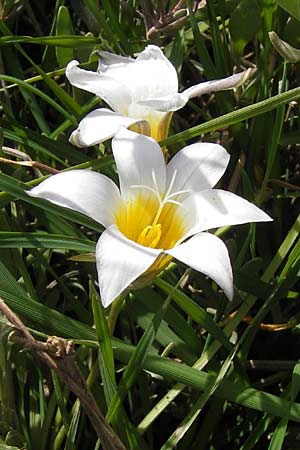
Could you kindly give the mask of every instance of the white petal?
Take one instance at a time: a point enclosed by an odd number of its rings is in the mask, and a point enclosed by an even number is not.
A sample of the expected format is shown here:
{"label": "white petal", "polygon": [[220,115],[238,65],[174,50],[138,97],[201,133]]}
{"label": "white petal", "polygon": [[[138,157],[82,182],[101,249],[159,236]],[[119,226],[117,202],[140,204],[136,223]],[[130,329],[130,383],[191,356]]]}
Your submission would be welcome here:
{"label": "white petal", "polygon": [[176,170],[176,176],[172,190],[173,192],[177,192],[181,190],[188,189],[199,191],[213,187],[219,180],[222,176],[228,164],[230,157],[226,150],[220,145],[212,143],[195,143],[184,148],[175,155],[167,165],[167,184],[168,186]]}
{"label": "white petal", "polygon": [[89,71],[78,68],[79,62],[74,60],[67,65],[66,72],[66,76],[71,84],[76,87],[95,94],[104,100],[112,109],[126,115],[131,99],[131,94],[127,87],[122,83],[122,79],[116,80],[105,75],[101,75],[97,72]]}
{"label": "white petal", "polygon": [[155,88],[156,95],[151,97],[159,97],[164,96],[178,92],[178,79],[176,70],[172,64],[164,55],[162,51],[158,46],[152,45],[148,45],[143,52],[140,53],[136,61],[136,66],[138,66],[140,71],[147,77],[144,81],[145,85],[149,83],[153,85],[156,84],[156,90]]}
{"label": "white petal", "polygon": [[109,306],[115,298],[121,294],[126,288],[152,265],[161,252],[161,250],[154,249],[142,246],[126,238],[118,229],[115,225],[113,225],[103,232],[97,244],[96,251],[96,258],[99,282],[101,299],[104,307]]}
{"label": "white petal", "polygon": [[242,224],[250,222],[267,222],[272,220],[267,214],[257,207],[241,197],[230,192],[216,189],[211,189],[205,191],[195,192],[188,196],[182,203],[182,208],[185,210],[191,224],[193,223],[188,233],[190,235],[206,230],[223,226]]}
{"label": "white petal", "polygon": [[28,195],[46,199],[55,204],[69,208],[87,215],[106,227],[114,223],[114,213],[121,200],[119,191],[116,185],[107,177],[99,173],[87,170],[71,170],[54,175],[48,178],[37,186],[27,192]]}
{"label": "white petal", "polygon": [[94,145],[109,139],[115,135],[121,126],[128,127],[140,121],[138,119],[124,116],[105,108],[101,108],[93,111],[86,115],[80,122],[77,129],[73,131],[69,139],[70,142],[78,147],[84,147]]}
{"label": "white petal", "polygon": [[221,239],[209,233],[199,233],[187,241],[165,252],[196,270],[212,278],[223,290],[227,297],[231,300],[233,296],[233,279],[231,265],[227,249]]}
{"label": "white petal", "polygon": [[151,98],[148,100],[142,100],[138,102],[138,104],[161,112],[176,111],[182,108],[188,101],[189,97],[179,93],[175,93],[168,96],[157,98]]}
{"label": "white petal", "polygon": [[136,61],[135,60],[131,58],[118,55],[105,51],[96,51],[95,54],[96,52],[99,56],[98,73],[105,72],[110,76],[113,70],[125,65],[134,63]]}
{"label": "white petal", "polygon": [[128,199],[137,195],[138,189],[131,186],[147,186],[153,189],[155,188],[153,174],[155,174],[155,179],[160,193],[163,193],[165,189],[166,171],[164,159],[162,151],[159,145],[152,138],[121,128],[112,141],[112,148],[118,171],[119,176],[121,193],[124,198]]}
{"label": "white petal", "polygon": [[223,79],[213,80],[206,82],[200,83],[185,90],[183,94],[191,98],[205,94],[218,91],[231,89],[235,88],[239,86],[243,83],[254,73],[255,69],[248,69],[248,70],[235,74],[229,77]]}
{"label": "white petal", "polygon": [[[178,80],[176,71],[174,67],[164,55],[160,48],[153,45],[149,45],[139,55],[136,60],[115,56],[105,53],[103,61],[100,60],[99,70],[103,75],[123,84],[131,95],[133,102],[166,96],[177,93],[178,91]],[[100,52],[100,58],[104,53]]]}
{"label": "white petal", "polygon": [[174,67],[164,55],[160,48],[154,45],[148,45],[143,52],[141,52],[136,60],[134,67],[134,72],[132,69],[132,75],[135,78],[130,82],[134,84],[135,97],[136,101],[162,97],[174,94],[178,92],[178,80],[177,73]]}

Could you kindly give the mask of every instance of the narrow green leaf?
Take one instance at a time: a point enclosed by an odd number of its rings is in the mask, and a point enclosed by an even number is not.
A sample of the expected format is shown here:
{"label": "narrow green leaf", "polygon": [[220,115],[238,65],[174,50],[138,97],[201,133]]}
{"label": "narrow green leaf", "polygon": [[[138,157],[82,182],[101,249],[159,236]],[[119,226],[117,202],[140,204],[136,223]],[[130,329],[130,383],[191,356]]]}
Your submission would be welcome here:
{"label": "narrow green leaf", "polygon": [[[72,23],[68,8],[64,6],[60,6],[58,12],[56,26],[56,36],[61,37],[64,35],[74,35]],[[74,59],[74,47],[70,48],[56,47],[56,56],[59,66],[66,66],[67,63]]]}
{"label": "narrow green leaf", "polygon": [[277,0],[278,5],[286,11],[292,16],[299,21],[300,21],[300,1],[298,0]]}
{"label": "narrow green leaf", "polygon": [[[216,323],[208,313],[185,294],[178,290],[174,293],[173,298],[177,305],[193,320],[204,329],[206,330],[226,348],[230,350],[233,348],[224,332]],[[173,288],[173,286],[161,278],[157,277],[154,282],[158,287],[168,294],[170,293]]]}
{"label": "narrow green leaf", "polygon": [[56,249],[73,250],[85,252],[95,252],[95,243],[91,241],[71,237],[63,235],[53,235],[45,233],[33,233],[11,232],[0,232],[0,248],[49,248]]}
{"label": "narrow green leaf", "polygon": [[185,141],[197,136],[211,132],[240,122],[264,113],[276,108],[280,105],[287,103],[300,97],[300,89],[298,86],[297,88],[287,91],[256,103],[226,114],[220,117],[211,120],[199,125],[190,128],[182,132],[178,133],[163,140],[159,143],[163,146],[169,145]]}
{"label": "narrow green leaf", "polygon": [[114,396],[109,407],[107,415],[109,421],[116,413],[121,404],[122,400],[128,392],[141,369],[144,363],[146,357],[154,340],[174,294],[175,293],[183,278],[189,270],[188,268],[183,277],[181,277],[177,284],[172,290],[163,303],[161,307],[157,312],[148,327],[145,331],[129,361],[128,362],[118,387],[118,391]]}
{"label": "narrow green leaf", "polygon": [[25,36],[15,36],[12,35],[0,37],[0,45],[16,44],[21,43],[41,45],[50,45],[58,47],[65,47],[72,48],[76,47],[85,46],[97,45],[101,44],[101,39],[97,37],[83,36],[70,35],[50,36],[39,37]]}
{"label": "narrow green leaf", "polygon": [[16,84],[40,97],[52,107],[58,111],[62,116],[69,120],[75,126],[77,126],[77,122],[75,118],[71,115],[62,107],[50,97],[40,90],[36,88],[30,84],[28,84],[25,82],[14,77],[4,75],[0,75],[0,80],[8,81],[8,82]]}

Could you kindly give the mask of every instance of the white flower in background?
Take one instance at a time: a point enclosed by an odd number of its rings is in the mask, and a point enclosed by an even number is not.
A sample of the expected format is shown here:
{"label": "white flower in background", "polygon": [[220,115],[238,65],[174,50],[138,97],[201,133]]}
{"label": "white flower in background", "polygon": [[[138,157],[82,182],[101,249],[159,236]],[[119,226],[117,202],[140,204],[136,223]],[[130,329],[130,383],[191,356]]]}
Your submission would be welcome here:
{"label": "white flower in background", "polygon": [[207,93],[234,88],[243,83],[250,75],[252,69],[233,75],[228,78],[201,83],[187,89],[181,93],[178,93],[178,77],[174,67],[157,46],[149,45],[134,59],[113,54],[103,51],[99,52],[100,59],[97,72],[88,71],[78,68],[78,61],[73,60],[67,66],[66,75],[70,83],[74,86],[92,93],[103,99],[113,109],[100,108],[93,111],[81,120],[78,127],[70,136],[70,142],[79,147],[90,146],[104,141],[114,136],[121,126],[129,127],[143,134],[149,135],[158,141],[167,137],[169,126],[173,112],[183,107],[189,99]]}
{"label": "white flower in background", "polygon": [[212,189],[222,176],[228,164],[229,156],[225,149],[219,145],[211,143],[195,143],[180,150],[166,166],[161,148],[153,139],[126,129],[122,127],[111,142],[120,182],[120,190],[107,176],[88,170],[79,170],[67,171],[50,177],[27,193],[32,196],[44,198],[54,203],[83,213],[102,224],[106,229],[99,238],[96,249],[96,258],[102,303],[106,308],[119,295],[129,287],[138,287],[148,282],[167,265],[173,257],[212,278],[224,291],[230,299],[233,295],[233,285],[231,265],[226,247],[222,240],[206,230],[222,226],[272,220],[268,215],[244,199],[232,193],[217,189]]}

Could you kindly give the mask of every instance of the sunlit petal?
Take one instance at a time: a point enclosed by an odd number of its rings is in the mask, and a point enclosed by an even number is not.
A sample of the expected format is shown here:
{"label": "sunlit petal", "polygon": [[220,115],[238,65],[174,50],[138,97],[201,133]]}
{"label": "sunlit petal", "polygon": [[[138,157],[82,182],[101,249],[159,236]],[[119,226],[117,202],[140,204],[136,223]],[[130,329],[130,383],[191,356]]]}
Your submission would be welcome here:
{"label": "sunlit petal", "polygon": [[178,79],[176,69],[166,57],[158,46],[152,45],[148,45],[139,55],[136,60],[134,68],[134,74],[135,78],[131,82],[136,82],[136,99],[144,100],[143,99],[165,96],[178,92]]}
{"label": "sunlit petal", "polygon": [[115,184],[108,178],[101,174],[87,170],[73,170],[60,173],[48,178],[37,186],[26,193],[29,195],[35,197],[43,198],[55,204],[69,208],[87,215],[106,227],[114,223],[114,212],[121,200],[119,190]]}
{"label": "sunlit petal", "polygon": [[147,186],[154,189],[156,182],[159,192],[163,193],[165,188],[166,172],[163,154],[157,142],[146,136],[138,134],[122,127],[112,141],[112,148],[119,175],[121,193],[123,198],[128,199],[137,194],[137,186]]}
{"label": "sunlit petal", "polygon": [[255,71],[255,69],[248,69],[248,70],[238,73],[223,79],[213,80],[197,84],[183,91],[183,94],[189,98],[189,99],[195,97],[214,92],[236,88],[245,82]]}
{"label": "sunlit petal", "polygon": [[138,56],[135,60],[130,58],[119,57],[106,52],[99,52],[100,58],[99,69],[99,73],[116,81],[122,83],[131,94],[134,101],[142,100],[154,97],[154,98],[176,93],[178,90],[178,80],[175,68],[165,56],[159,47],[152,45],[148,45]]}
{"label": "sunlit petal", "polygon": [[138,104],[161,112],[176,111],[182,108],[188,102],[189,98],[184,95],[179,93],[175,93],[168,96],[157,98],[151,98],[147,100],[142,100],[138,102]]}
{"label": "sunlit petal", "polygon": [[86,115],[80,122],[77,129],[73,131],[69,139],[72,144],[80,147],[84,147],[94,145],[104,141],[114,136],[121,126],[128,127],[140,121],[139,119],[133,118],[119,114],[105,108],[101,108],[93,111]]}
{"label": "sunlit petal", "polygon": [[128,105],[131,101],[131,94],[127,87],[122,83],[122,79],[117,80],[106,76],[100,76],[99,73],[78,68],[79,62],[74,60],[67,65],[66,72],[66,76],[71,84],[76,87],[92,93],[100,97],[114,110],[126,115],[127,111]]}
{"label": "sunlit petal", "polygon": [[221,287],[228,298],[232,300],[233,294],[233,279],[231,265],[227,249],[221,239],[209,233],[199,233],[187,241],[165,252],[196,270],[210,277]]}
{"label": "sunlit petal", "polygon": [[104,307],[109,306],[115,298],[121,294],[135,280],[147,270],[154,262],[160,254],[162,250],[142,246],[128,239],[118,230],[116,226],[112,225],[102,234],[97,244],[96,253],[97,266],[101,299]]}
{"label": "sunlit petal", "polygon": [[212,143],[196,143],[183,148],[177,153],[168,164],[167,169],[167,184],[169,184],[176,170],[176,177],[174,182],[172,191],[178,191],[188,189],[199,191],[211,188],[220,180],[228,164],[230,156],[222,146]]}
{"label": "sunlit petal", "polygon": [[135,61],[133,58],[127,57],[120,55],[115,54],[105,51],[100,50],[95,52],[99,55],[99,59],[98,70],[99,73],[105,73],[110,76],[113,77],[113,70],[116,70],[121,67],[129,64],[133,64]]}
{"label": "sunlit petal", "polygon": [[191,227],[187,235],[192,235],[201,231],[207,230],[223,226],[242,224],[250,222],[268,222],[273,220],[267,214],[257,207],[246,200],[230,192],[216,189],[211,189],[205,191],[195,192],[188,196],[183,202],[182,207],[188,216]]}

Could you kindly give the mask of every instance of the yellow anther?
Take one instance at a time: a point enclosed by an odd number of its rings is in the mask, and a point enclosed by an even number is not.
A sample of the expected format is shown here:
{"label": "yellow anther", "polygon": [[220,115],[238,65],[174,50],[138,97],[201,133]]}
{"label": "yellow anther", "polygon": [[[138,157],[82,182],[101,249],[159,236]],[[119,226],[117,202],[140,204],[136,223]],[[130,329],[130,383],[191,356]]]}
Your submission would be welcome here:
{"label": "yellow anther", "polygon": [[137,243],[148,247],[155,248],[159,241],[161,237],[161,224],[157,224],[155,225],[150,225],[145,227],[140,233],[137,240]]}

